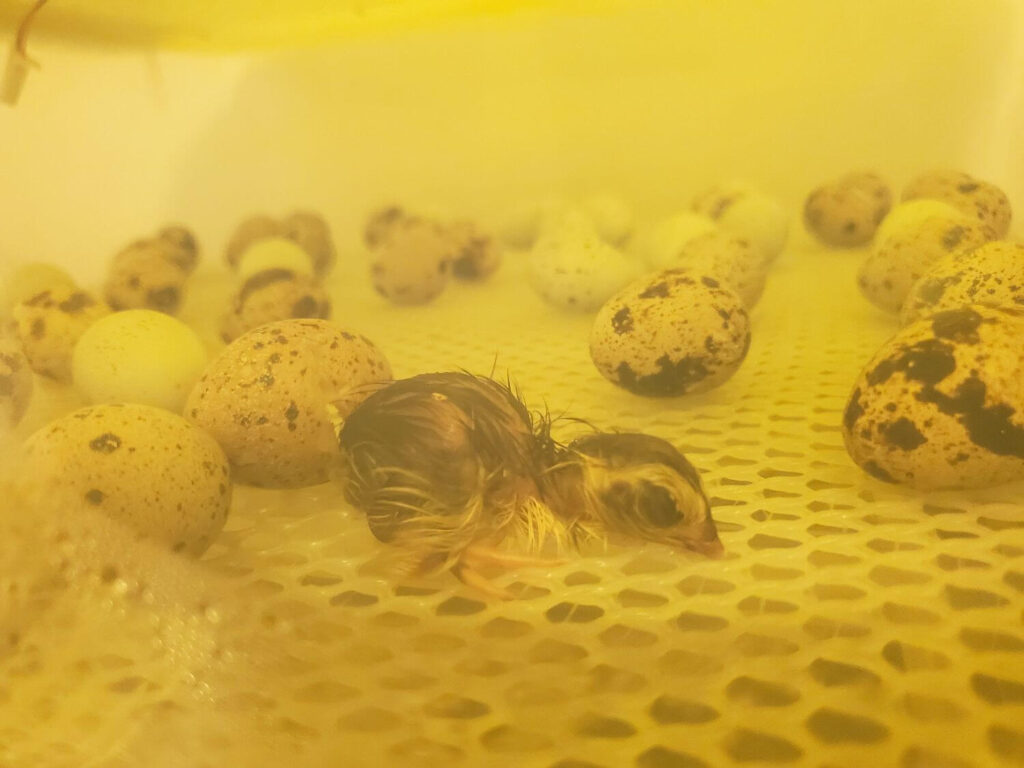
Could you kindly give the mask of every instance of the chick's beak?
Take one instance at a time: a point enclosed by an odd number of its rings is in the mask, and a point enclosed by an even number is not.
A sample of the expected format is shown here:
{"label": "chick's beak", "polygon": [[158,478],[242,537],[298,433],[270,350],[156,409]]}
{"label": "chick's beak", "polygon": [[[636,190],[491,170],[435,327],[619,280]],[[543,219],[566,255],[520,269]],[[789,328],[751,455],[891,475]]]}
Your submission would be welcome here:
{"label": "chick's beak", "polygon": [[696,528],[690,528],[683,531],[675,538],[676,543],[683,548],[713,559],[719,559],[726,553],[723,545],[718,537],[716,528],[712,520],[708,520]]}

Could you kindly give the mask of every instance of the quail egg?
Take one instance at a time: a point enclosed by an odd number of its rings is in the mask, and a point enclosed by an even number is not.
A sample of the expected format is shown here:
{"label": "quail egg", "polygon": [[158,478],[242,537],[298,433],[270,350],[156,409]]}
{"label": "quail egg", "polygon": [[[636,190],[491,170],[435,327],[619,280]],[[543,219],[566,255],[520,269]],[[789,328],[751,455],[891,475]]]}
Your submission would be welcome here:
{"label": "quail egg", "polygon": [[966,173],[948,170],[936,170],[920,175],[909,183],[903,191],[902,200],[933,199],[948,203],[967,215],[975,218],[992,229],[995,238],[1005,237],[1009,230],[1012,214],[1010,203],[1006,194],[996,186],[977,179]]}
{"label": "quail egg", "polygon": [[722,231],[713,231],[692,239],[681,248],[677,256],[675,266],[703,275],[711,275],[738,294],[748,309],[756,305],[764,290],[768,268],[762,253],[744,240]]}
{"label": "quail egg", "polygon": [[387,238],[395,225],[411,216],[399,206],[391,205],[373,211],[368,217],[363,230],[363,240],[367,247],[375,248]]}
{"label": "quail egg", "polygon": [[805,202],[804,211],[804,222],[808,230],[825,244],[838,247],[853,247],[865,244],[871,240],[877,228],[892,206],[892,195],[890,189],[880,177],[871,173],[855,173],[819,187],[810,193]]}
{"label": "quail egg", "polygon": [[184,271],[189,274],[194,270],[198,262],[199,250],[197,241],[193,233],[182,225],[174,224],[162,228],[157,234],[157,238],[170,246],[168,257]]}
{"label": "quail egg", "polygon": [[590,354],[599,372],[611,382],[636,394],[655,397],[668,397],[709,390],[723,383],[735,373],[746,356],[750,342],[750,320],[739,296],[714,277],[675,268],[646,276],[628,286],[609,300],[596,315],[590,337]]}
{"label": "quail egg", "polygon": [[242,221],[235,229],[231,235],[225,249],[225,258],[228,264],[232,269],[236,269],[239,261],[243,254],[255,243],[265,238],[284,237],[283,227],[277,220],[262,214],[249,217]]}
{"label": "quail egg", "polygon": [[287,270],[297,274],[313,276],[314,272],[312,261],[308,253],[294,242],[282,237],[273,236],[259,239],[246,248],[237,261],[235,270],[238,277],[243,280],[247,280],[257,273],[267,270],[276,269]]}
{"label": "quail egg", "polygon": [[986,243],[975,248],[954,252],[938,260],[914,285],[901,310],[901,321],[906,324],[937,311],[954,308],[966,304],[976,304],[1024,308],[1024,245],[1000,241]]}
{"label": "quail egg", "polygon": [[158,239],[136,241],[118,253],[112,260],[104,286],[104,298],[114,310],[133,309],[148,309],[173,314],[177,312],[181,303],[188,272],[181,267],[175,257],[181,251],[166,241]]}
{"label": "quail egg", "polygon": [[147,538],[188,554],[198,555],[208,547],[224,525],[231,499],[230,471],[224,452],[208,434],[178,415],[163,409],[139,404],[108,404],[82,408],[54,421],[31,436],[24,445],[19,474],[48,489],[53,496],[77,503],[81,501]]}
{"label": "quail egg", "polygon": [[46,263],[31,262],[21,264],[6,273],[0,288],[0,318],[9,316],[14,306],[47,290],[54,289],[62,289],[75,290],[76,284],[66,271],[54,265]]}
{"label": "quail egg", "polygon": [[16,426],[20,422],[28,407],[33,392],[34,380],[29,364],[21,349],[21,345],[13,338],[0,335],[0,435]]}
{"label": "quail egg", "polygon": [[744,183],[731,183],[713,187],[699,194],[693,199],[692,209],[711,218],[719,228],[746,240],[761,251],[768,262],[774,261],[782,252],[787,241],[789,224],[786,211],[777,200]]}
{"label": "quail egg", "polygon": [[458,222],[448,227],[448,232],[454,241],[455,255],[452,264],[452,275],[459,280],[476,281],[485,280],[499,268],[502,258],[501,248],[495,238],[481,232],[470,222]]}
{"label": "quail egg", "polygon": [[1024,478],[1024,358],[1020,353],[1024,332],[1024,313],[975,305],[940,311],[903,328],[876,353],[859,377],[845,408],[842,429],[849,456],[868,473],[883,481],[910,485],[921,489],[982,487]]}
{"label": "quail egg", "polygon": [[679,252],[692,239],[718,231],[717,227],[712,219],[703,214],[690,212],[680,212],[662,220],[637,236],[636,247],[642,259],[653,269],[664,269],[676,266]]}
{"label": "quail egg", "polygon": [[39,374],[64,382],[70,382],[73,349],[79,338],[91,324],[110,313],[111,308],[88,292],[71,288],[55,288],[40,293],[15,306],[12,311],[16,332],[32,370]]}
{"label": "quail egg", "polygon": [[322,277],[329,273],[335,263],[336,253],[330,230],[325,220],[320,214],[309,211],[295,211],[284,218],[281,222],[281,236],[294,242],[309,254],[312,261],[314,272],[317,276]]}
{"label": "quail egg", "polygon": [[331,303],[324,288],[312,277],[286,269],[274,268],[257,272],[248,277],[233,298],[231,308],[222,321],[221,334],[225,341],[230,342],[246,332],[267,323],[290,318],[329,318],[331,311]]}
{"label": "quail egg", "polygon": [[263,325],[237,338],[211,362],[187,398],[184,414],[215,437],[229,457],[239,482],[268,487],[300,487],[326,482],[337,457],[338,449],[333,421],[346,415],[366,396],[391,378],[390,366],[381,351],[366,337],[340,328],[325,320],[291,319]]}
{"label": "quail egg", "polygon": [[375,250],[371,270],[373,285],[379,294],[393,303],[403,305],[425,304],[436,298],[444,289],[450,277],[452,262],[456,255],[455,241],[443,226],[429,221],[411,218],[400,221]]}
{"label": "quail egg", "polygon": [[617,196],[609,194],[589,195],[581,201],[580,208],[589,218],[599,236],[613,246],[621,247],[632,233],[634,226],[634,217],[632,209],[625,200]]}
{"label": "quail egg", "polygon": [[83,333],[74,349],[72,360],[73,381],[77,389],[92,403],[113,402],[141,403],[179,412],[189,392],[205,366],[207,357],[204,345],[194,331],[178,319],[153,310],[128,310],[108,315],[96,321]]}

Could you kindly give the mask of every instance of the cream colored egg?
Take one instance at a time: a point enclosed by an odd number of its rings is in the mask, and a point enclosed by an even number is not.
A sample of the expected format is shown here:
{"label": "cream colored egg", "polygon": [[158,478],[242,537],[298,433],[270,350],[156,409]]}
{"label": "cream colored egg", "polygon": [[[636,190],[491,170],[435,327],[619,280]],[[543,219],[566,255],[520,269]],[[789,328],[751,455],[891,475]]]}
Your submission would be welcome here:
{"label": "cream colored egg", "polygon": [[930,199],[943,201],[992,228],[995,238],[1005,237],[1009,230],[1012,214],[1010,203],[1006,193],[994,185],[977,179],[963,172],[948,170],[935,170],[923,174],[912,180],[903,191],[903,200]]}
{"label": "cream colored egg", "polygon": [[443,291],[450,278],[452,262],[456,255],[455,242],[445,228],[430,221],[408,218],[398,223],[374,252],[371,274],[374,287],[379,294],[395,304],[406,305],[424,304],[433,300]]}
{"label": "cream colored egg", "polygon": [[898,313],[914,283],[943,256],[961,250],[977,247],[990,239],[991,231],[983,225],[957,212],[953,217],[933,216],[915,224],[902,227],[883,240],[877,238],[871,252],[858,273],[858,285],[866,298],[881,309],[893,313]]}
{"label": "cream colored egg", "polygon": [[635,221],[634,213],[630,205],[621,197],[610,194],[597,194],[586,197],[581,201],[580,206],[583,211],[590,219],[600,237],[611,245],[622,246],[633,232]]}
{"label": "cream colored egg", "polygon": [[255,243],[266,238],[283,237],[283,227],[278,220],[259,213],[240,222],[231,235],[225,248],[225,260],[232,269],[236,269],[241,256]]}
{"label": "cream colored egg", "polygon": [[736,372],[747,354],[750,342],[750,320],[739,297],[709,275],[700,276],[683,270],[666,270],[637,280],[611,298],[596,315],[590,337],[590,354],[599,372],[610,381],[636,394],[653,397],[667,397],[706,391],[722,384]]}
{"label": "cream colored egg", "polygon": [[312,276],[314,272],[312,260],[308,253],[293,241],[282,237],[273,236],[256,240],[244,250],[237,260],[236,271],[240,279],[247,280],[257,273],[272,269],[283,269],[299,274]]}
{"label": "cream colored egg", "polygon": [[789,219],[787,212],[777,200],[744,183],[734,182],[713,187],[696,196],[693,202],[693,210],[711,218],[719,228],[747,241],[762,252],[768,262],[774,261],[782,252],[788,239]]}
{"label": "cream colored egg", "polygon": [[328,319],[331,313],[331,302],[323,286],[314,278],[305,274],[298,274],[287,269],[273,268],[252,274],[241,286],[232,301],[231,308],[222,320],[221,335],[226,342],[232,341],[248,331],[268,323],[291,318],[313,318]]}
{"label": "cream colored egg", "polygon": [[180,412],[187,396],[206,365],[207,357],[204,345],[193,330],[176,318],[151,310],[128,310],[106,316],[92,324],[82,335],[74,349],[72,367],[74,384],[91,403],[127,402],[144,404]]}
{"label": "cream colored egg", "polygon": [[311,211],[294,211],[281,220],[281,236],[291,240],[308,253],[312,261],[314,273],[321,278],[330,272],[335,262],[336,252],[330,230],[323,216]]}
{"label": "cream colored egg", "polygon": [[890,211],[880,224],[875,235],[875,242],[880,243],[896,235],[904,235],[911,233],[927,220],[935,218],[956,219],[964,215],[950,204],[937,200],[922,199],[902,202],[892,207]]}
{"label": "cream colored egg", "polygon": [[15,306],[12,311],[15,332],[33,371],[62,382],[70,381],[73,349],[79,338],[92,323],[110,313],[110,308],[103,302],[88,292],[71,288],[56,288],[44,291]]}
{"label": "cream colored egg", "polygon": [[182,303],[188,272],[182,268],[176,258],[178,250],[166,241],[154,238],[134,242],[118,253],[111,262],[104,285],[103,293],[107,302],[114,310],[135,309],[149,309],[174,315]]}
{"label": "cream colored egg", "polygon": [[0,435],[16,426],[21,421],[30,402],[34,386],[34,378],[27,359],[23,353],[19,342],[12,337],[0,336]]}
{"label": "cream colored egg", "polygon": [[859,376],[844,412],[843,433],[849,456],[868,473],[882,481],[906,484],[921,489],[985,487],[1024,478],[1024,357],[1020,353],[1024,336],[1024,313],[981,306],[966,306],[933,314],[902,329],[881,348]]}
{"label": "cream colored egg", "polygon": [[901,322],[907,324],[938,311],[955,308],[967,304],[979,304],[988,306],[1024,308],[1024,245],[999,241],[984,244],[975,248],[954,252],[940,259],[914,284],[901,310]]}
{"label": "cream colored egg", "polygon": [[20,264],[6,273],[0,286],[0,316],[9,316],[14,306],[47,290],[56,289],[74,290],[76,286],[74,281],[66,271],[52,264],[32,262]]}
{"label": "cream colored egg", "polygon": [[182,417],[160,408],[137,404],[96,405],[72,412],[38,431],[26,441],[20,471],[34,483],[43,484],[55,498],[66,499],[70,505],[81,503],[125,525],[145,538],[161,543],[177,551],[197,555],[209,547],[225,523],[231,499],[230,471],[226,457],[213,438]]}
{"label": "cream colored egg", "polygon": [[334,421],[345,416],[378,386],[391,380],[391,368],[381,351],[367,338],[325,320],[283,320],[260,327],[239,337],[212,361],[188,397],[184,414],[214,436],[227,453],[239,482],[269,487],[298,487],[327,482],[338,452]]}

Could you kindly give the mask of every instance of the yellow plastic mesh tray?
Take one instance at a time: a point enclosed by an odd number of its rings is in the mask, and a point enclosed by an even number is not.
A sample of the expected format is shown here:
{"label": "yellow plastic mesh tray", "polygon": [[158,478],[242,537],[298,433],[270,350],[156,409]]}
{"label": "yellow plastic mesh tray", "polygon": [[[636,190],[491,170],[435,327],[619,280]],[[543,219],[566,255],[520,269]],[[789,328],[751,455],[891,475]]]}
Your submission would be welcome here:
{"label": "yellow plastic mesh tray", "polygon": [[[854,280],[859,254],[806,251],[783,256],[753,317],[754,339],[747,362],[729,383],[706,395],[671,401],[637,399],[601,380],[587,357],[589,319],[548,308],[525,286],[522,261],[513,255],[490,284],[452,287],[432,306],[398,310],[372,296],[362,263],[344,264],[334,286],[336,320],[370,335],[388,354],[399,377],[432,370],[510,371],[531,403],[592,420],[597,426],[647,430],[676,442],[703,471],[728,556],[710,562],[651,545],[587,552],[556,566],[498,576],[520,599],[490,603],[447,578],[420,584],[395,583],[380,566],[382,548],[331,485],[289,493],[238,488],[227,530],[199,564],[124,547],[115,532],[92,543],[96,567],[69,585],[33,581],[39,600],[0,647],[0,766],[26,766],[470,766],[687,768],[729,766],[959,768],[1024,764],[1024,494],[1020,485],[966,493],[921,494],[873,481],[849,462],[837,424],[852,380],[895,325],[860,298]],[[223,298],[223,280],[197,286],[185,314],[192,319]]]}

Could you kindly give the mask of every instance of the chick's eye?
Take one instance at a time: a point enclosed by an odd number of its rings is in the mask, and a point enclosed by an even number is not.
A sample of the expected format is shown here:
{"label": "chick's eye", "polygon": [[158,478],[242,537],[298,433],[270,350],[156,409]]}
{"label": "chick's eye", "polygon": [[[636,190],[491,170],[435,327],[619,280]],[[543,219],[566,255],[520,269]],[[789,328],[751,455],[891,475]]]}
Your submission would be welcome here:
{"label": "chick's eye", "polygon": [[638,508],[642,515],[655,527],[663,528],[672,526],[682,521],[682,516],[672,495],[663,487],[644,481],[639,484]]}

